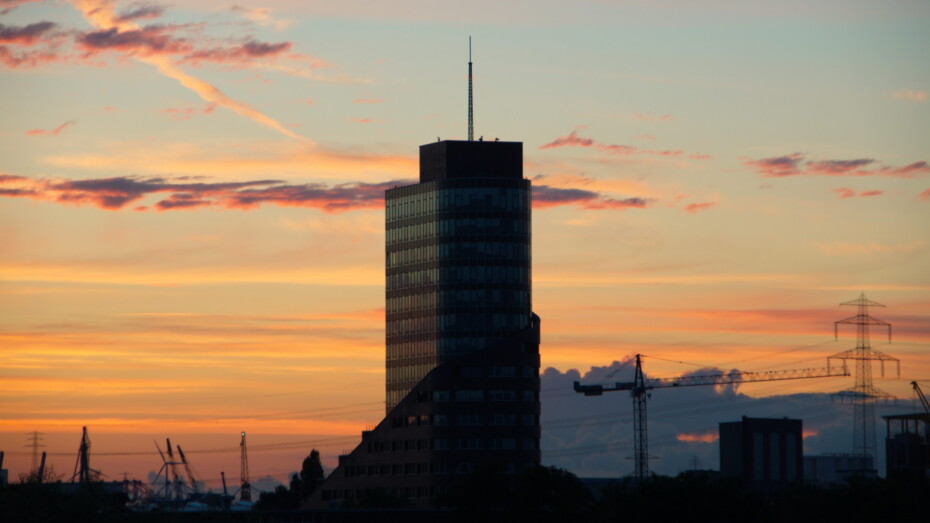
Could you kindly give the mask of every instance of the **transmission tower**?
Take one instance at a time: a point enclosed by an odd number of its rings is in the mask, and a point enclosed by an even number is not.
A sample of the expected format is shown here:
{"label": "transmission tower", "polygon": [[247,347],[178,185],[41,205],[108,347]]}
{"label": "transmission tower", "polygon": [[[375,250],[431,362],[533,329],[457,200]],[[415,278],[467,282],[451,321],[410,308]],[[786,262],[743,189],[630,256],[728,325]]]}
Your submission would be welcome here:
{"label": "transmission tower", "polygon": [[246,432],[241,432],[241,440],[240,444],[241,450],[241,477],[240,500],[248,502],[251,501],[251,486],[249,480],[248,460],[247,455],[246,436]]}
{"label": "transmission tower", "polygon": [[900,377],[900,360],[870,348],[869,329],[871,325],[887,327],[889,343],[891,339],[891,324],[873,317],[869,313],[869,307],[885,307],[885,305],[867,299],[863,292],[857,299],[839,304],[843,306],[855,306],[858,310],[855,316],[834,322],[835,326],[835,338],[838,338],[838,329],[840,324],[857,325],[857,340],[856,347],[829,357],[828,362],[833,359],[843,360],[844,367],[847,360],[855,360],[855,385],[838,393],[833,397],[844,403],[850,403],[854,406],[853,454],[872,457],[874,465],[876,444],[874,407],[878,399],[890,399],[894,396],[873,386],[872,379],[872,361],[876,360],[880,362],[881,376],[884,377],[884,361],[894,361],[897,366],[897,376]]}
{"label": "transmission tower", "polygon": [[47,446],[41,442],[45,439],[41,437],[42,432],[34,431],[28,438],[30,442],[26,447],[32,447],[32,471],[37,471],[39,464],[39,448]]}
{"label": "transmission tower", "polygon": [[647,400],[651,395],[650,390],[660,388],[717,385],[769,381],[844,376],[850,375],[845,365],[840,369],[803,369],[757,372],[734,372],[694,376],[685,376],[670,378],[645,378],[642,369],[642,355],[637,354],[634,382],[618,382],[610,384],[582,385],[578,381],[574,382],[574,390],[587,396],[601,396],[603,392],[618,391],[629,391],[633,399],[634,457],[635,462],[634,477],[638,482],[649,478],[647,424]]}

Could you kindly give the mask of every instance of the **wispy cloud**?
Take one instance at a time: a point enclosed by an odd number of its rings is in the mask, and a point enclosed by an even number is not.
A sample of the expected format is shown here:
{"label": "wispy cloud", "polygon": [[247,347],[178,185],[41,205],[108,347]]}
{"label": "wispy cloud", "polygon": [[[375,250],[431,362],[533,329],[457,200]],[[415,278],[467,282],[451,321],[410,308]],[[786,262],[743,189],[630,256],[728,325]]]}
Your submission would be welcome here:
{"label": "wispy cloud", "polygon": [[17,7],[24,4],[38,1],[40,0],[0,0],[0,14],[6,14]]}
{"label": "wispy cloud", "polygon": [[674,116],[670,114],[659,115],[655,115],[648,113],[638,113],[633,115],[633,118],[644,121],[651,121],[666,122],[674,120]]}
{"label": "wispy cloud", "polygon": [[916,102],[925,102],[928,98],[928,93],[925,91],[903,90],[895,91],[891,95],[893,99],[906,100]]}
{"label": "wispy cloud", "polygon": [[39,42],[42,37],[54,29],[58,25],[49,21],[43,21],[22,26],[8,26],[0,23],[0,44],[33,45]]}
{"label": "wispy cloud", "polygon": [[353,100],[352,104],[379,104],[385,101],[383,98],[378,98],[364,99],[361,98]]}
{"label": "wispy cloud", "polygon": [[174,108],[170,108],[162,109],[160,112],[173,119],[181,121],[188,120],[199,114],[210,114],[214,112],[216,107],[216,104],[207,104],[201,109],[192,107]]}
{"label": "wispy cloud", "polygon": [[[155,177],[135,177],[129,176],[93,179],[70,180],[34,179],[19,176],[5,175],[0,178],[0,196],[29,198],[70,205],[90,205],[102,209],[116,211],[137,203],[136,210],[144,211],[153,208],[158,211],[187,210],[208,207],[245,210],[257,208],[264,204],[283,206],[315,208],[328,213],[336,213],[354,210],[382,208],[385,190],[394,186],[410,184],[410,180],[397,180],[379,183],[346,183],[329,186],[317,183],[301,184],[286,184],[279,180],[258,180],[242,182],[190,183],[186,180]],[[142,204],[146,196],[168,194],[150,207]]]}
{"label": "wispy cloud", "polygon": [[131,20],[122,20],[116,12],[113,4],[104,0],[74,0],[75,4],[87,20],[96,26],[97,31],[80,36],[78,40],[87,50],[98,49],[119,50],[136,59],[156,66],[162,75],[174,79],[206,101],[231,110],[292,138],[306,140],[284,126],[276,120],[249,106],[228,96],[213,85],[182,70],[174,61],[174,53],[188,53],[194,48],[188,40],[176,38],[170,35],[170,26],[154,26],[140,27]]}
{"label": "wispy cloud", "polygon": [[920,161],[899,167],[883,165],[873,158],[862,158],[846,160],[831,159],[825,160],[806,160],[804,153],[794,153],[786,155],[759,159],[743,159],[743,164],[749,167],[762,177],[781,177],[805,175],[810,176],[887,176],[907,178],[930,173],[930,165],[925,161]]}
{"label": "wispy cloud", "polygon": [[920,193],[919,198],[923,199],[925,201],[930,201],[930,188],[929,188]]}
{"label": "wispy cloud", "polygon": [[236,5],[230,8],[230,11],[241,15],[248,20],[262,26],[271,27],[279,31],[283,30],[289,27],[293,24],[293,20],[275,18],[272,14],[273,10],[269,8],[253,8],[251,9]]}
{"label": "wispy cloud", "polygon": [[686,155],[685,151],[677,150],[656,150],[642,149],[634,146],[618,144],[608,144],[596,141],[590,138],[579,137],[577,130],[573,130],[567,135],[558,137],[551,142],[544,144],[538,148],[542,150],[564,147],[572,147],[593,148],[614,155],[624,156],[641,155],[651,155],[669,157],[687,157],[693,159],[707,159],[711,156],[704,154],[696,154]]}
{"label": "wispy cloud", "polygon": [[161,17],[166,10],[166,6],[153,4],[141,3],[132,3],[127,9],[123,10],[118,13],[118,20],[122,22],[144,19],[153,19]]}
{"label": "wispy cloud", "polygon": [[223,47],[218,47],[193,51],[182,58],[182,62],[196,64],[203,62],[242,64],[258,59],[273,59],[289,51],[292,46],[292,42],[267,43],[249,40],[241,44]]}
{"label": "wispy cloud", "polygon": [[26,131],[25,135],[34,136],[43,136],[41,135],[57,136],[66,129],[71,126],[76,125],[77,121],[70,120],[63,123],[57,127],[53,129],[49,130],[41,129],[33,129]]}
{"label": "wispy cloud", "polygon": [[717,205],[717,201],[708,201],[710,202],[693,203],[689,204],[684,207],[684,210],[691,214],[695,214],[701,211],[709,209]]}
{"label": "wispy cloud", "polygon": [[845,188],[838,188],[833,190],[833,192],[837,193],[839,199],[846,199],[856,197],[864,197],[877,196],[881,195],[885,192],[881,190],[871,190],[859,191],[858,193],[853,189],[843,187]]}
{"label": "wispy cloud", "polygon": [[624,210],[630,208],[646,208],[651,200],[635,197],[620,199],[609,197],[598,192],[581,189],[551,187],[547,185],[534,185],[532,190],[533,204],[534,208],[542,209],[565,205],[574,205],[589,210]]}

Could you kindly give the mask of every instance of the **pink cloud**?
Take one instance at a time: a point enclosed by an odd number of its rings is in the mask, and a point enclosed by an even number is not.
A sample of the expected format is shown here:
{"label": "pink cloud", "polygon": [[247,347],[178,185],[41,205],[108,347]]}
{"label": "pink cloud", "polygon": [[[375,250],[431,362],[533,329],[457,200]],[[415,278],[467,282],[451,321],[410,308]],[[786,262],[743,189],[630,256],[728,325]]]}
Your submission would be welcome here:
{"label": "pink cloud", "polygon": [[644,208],[652,201],[635,197],[623,199],[615,199],[594,191],[571,188],[559,188],[546,185],[533,185],[532,202],[534,208],[542,209],[565,205],[575,205],[588,210],[604,210],[608,209],[621,210],[632,208]]}
{"label": "pink cloud", "polygon": [[11,68],[30,67],[37,67],[43,65],[62,61],[64,58],[53,50],[47,49],[15,52],[6,46],[0,45],[0,62]]}
{"label": "pink cloud", "polygon": [[833,176],[839,176],[850,175],[862,172],[862,168],[874,163],[875,159],[865,158],[852,160],[837,160],[811,161],[807,162],[807,171],[809,174]]}
{"label": "pink cloud", "polygon": [[173,119],[180,121],[188,120],[199,114],[210,114],[214,112],[216,108],[216,104],[211,103],[205,105],[203,109],[198,109],[193,107],[177,108],[167,108],[160,111]]}
{"label": "pink cloud", "polygon": [[845,199],[855,197],[856,193],[853,189],[849,188],[838,188],[833,190],[833,192],[837,193],[839,199]]}
{"label": "pink cloud", "polygon": [[40,0],[0,0],[0,14],[4,15],[8,13],[17,7],[24,4],[38,1]]}
{"label": "pink cloud", "polygon": [[923,199],[925,201],[930,201],[930,188],[929,188],[920,193],[919,198]]}
{"label": "pink cloud", "polygon": [[883,190],[872,190],[860,191],[857,195],[856,191],[850,188],[838,188],[833,190],[833,192],[837,193],[839,199],[846,199],[854,197],[865,197],[878,196],[883,194]]}
{"label": "pink cloud", "polygon": [[366,124],[374,122],[372,118],[350,118],[349,120],[356,123]]}
{"label": "pink cloud", "polygon": [[910,178],[920,174],[926,174],[930,173],[930,164],[924,160],[919,162],[915,162],[906,166],[896,168],[886,167],[879,169],[880,174],[899,177]]}
{"label": "pink cloud", "polygon": [[659,116],[653,115],[649,113],[638,113],[633,115],[634,118],[645,121],[673,121],[675,116],[668,114]]}
{"label": "pink cloud", "polygon": [[10,44],[30,46],[40,41],[44,35],[56,27],[55,23],[47,21],[43,21],[20,27],[16,26],[7,26],[0,23],[0,44]]}
{"label": "pink cloud", "polygon": [[376,98],[378,99],[357,99],[353,100],[352,104],[379,104],[384,102],[385,100],[381,98]]}
{"label": "pink cloud", "polygon": [[568,146],[590,147],[596,144],[591,138],[581,138],[577,136],[577,131],[573,130],[566,136],[557,138],[551,142],[543,145],[538,148],[543,149],[547,149]]}
{"label": "pink cloud", "polygon": [[121,22],[126,22],[134,20],[149,19],[159,18],[167,8],[165,6],[150,4],[134,4],[126,11],[120,12],[117,19]]}
{"label": "pink cloud", "polygon": [[45,135],[57,136],[67,128],[73,125],[76,125],[76,121],[71,120],[65,122],[52,130],[36,129],[29,130],[24,134],[32,136]]}
{"label": "pink cloud", "polygon": [[193,52],[185,56],[182,61],[197,64],[203,61],[219,63],[243,63],[258,59],[266,60],[275,58],[290,50],[292,46],[292,42],[266,43],[249,40],[239,45],[199,50]]}
{"label": "pink cloud", "polygon": [[765,158],[758,160],[747,160],[742,163],[754,169],[764,177],[777,177],[795,175],[801,173],[799,166],[803,159],[802,153],[793,153],[793,154],[775,157]]}
{"label": "pink cloud", "polygon": [[175,54],[191,52],[193,46],[187,39],[173,37],[170,33],[176,30],[177,26],[154,25],[130,30],[121,30],[116,27],[85,33],[78,36],[76,44],[89,55],[104,51],[113,50],[131,54],[151,55],[156,54]]}
{"label": "pink cloud", "polygon": [[712,431],[689,433],[678,433],[675,438],[679,441],[691,443],[713,443],[719,439],[718,431],[712,429]]}
{"label": "pink cloud", "polygon": [[[682,150],[654,150],[642,149],[634,146],[617,144],[609,144],[598,142],[592,139],[578,136],[577,130],[573,130],[568,135],[557,138],[551,142],[543,145],[538,148],[542,150],[563,147],[591,147],[602,151],[608,154],[624,156],[641,155],[651,155],[669,157],[679,157],[685,154]],[[707,159],[711,156],[703,154],[693,154],[688,158],[697,159]]]}
{"label": "pink cloud", "polygon": [[684,209],[687,213],[695,214],[701,211],[706,210],[714,206],[718,203],[713,201],[711,202],[693,203],[685,206]]}
{"label": "pink cloud", "polygon": [[144,198],[161,194],[167,195],[153,205],[155,211],[186,210],[209,207],[244,210],[257,208],[265,204],[280,206],[315,208],[328,213],[339,213],[353,210],[382,208],[385,189],[410,184],[411,180],[396,180],[380,183],[347,183],[330,186],[322,184],[286,184],[278,180],[259,180],[243,182],[190,183],[184,178],[169,179],[157,177],[117,177],[97,179],[69,180],[34,179],[11,175],[0,175],[0,196],[30,198],[64,204],[94,206],[101,209],[115,211],[124,209],[131,205],[135,211],[149,210],[153,206],[139,205]]}
{"label": "pink cloud", "polygon": [[640,139],[653,141],[657,139],[658,138],[654,135],[650,134],[643,134],[639,136]]}
{"label": "pink cloud", "polygon": [[863,158],[848,160],[831,160],[806,161],[803,153],[794,153],[793,154],[756,160],[750,159],[744,159],[743,164],[749,167],[762,177],[782,177],[799,175],[820,176],[873,176],[877,175],[907,178],[930,173],[930,165],[924,160],[900,167],[885,166],[873,167],[878,161],[871,158]]}

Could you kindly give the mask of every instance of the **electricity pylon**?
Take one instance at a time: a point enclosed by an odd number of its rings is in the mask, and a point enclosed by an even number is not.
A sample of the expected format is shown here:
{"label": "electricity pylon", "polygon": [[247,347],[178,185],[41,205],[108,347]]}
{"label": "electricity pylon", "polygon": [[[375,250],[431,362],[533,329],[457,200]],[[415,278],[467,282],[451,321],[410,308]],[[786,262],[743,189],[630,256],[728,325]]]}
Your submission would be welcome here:
{"label": "electricity pylon", "polygon": [[885,305],[869,300],[862,292],[859,298],[839,304],[843,306],[854,306],[858,308],[857,315],[835,322],[835,338],[838,338],[838,328],[840,324],[851,324],[857,326],[857,340],[856,347],[828,357],[828,362],[833,359],[843,360],[844,368],[847,360],[855,360],[855,383],[853,387],[839,392],[833,396],[843,403],[850,403],[854,406],[853,454],[872,457],[874,465],[876,444],[874,404],[880,399],[890,399],[894,396],[873,386],[872,379],[872,361],[876,360],[880,362],[881,376],[884,377],[884,361],[894,361],[897,366],[897,376],[900,377],[900,360],[870,348],[869,329],[871,325],[887,327],[889,343],[891,339],[891,324],[873,317],[869,315],[869,307],[885,307]]}

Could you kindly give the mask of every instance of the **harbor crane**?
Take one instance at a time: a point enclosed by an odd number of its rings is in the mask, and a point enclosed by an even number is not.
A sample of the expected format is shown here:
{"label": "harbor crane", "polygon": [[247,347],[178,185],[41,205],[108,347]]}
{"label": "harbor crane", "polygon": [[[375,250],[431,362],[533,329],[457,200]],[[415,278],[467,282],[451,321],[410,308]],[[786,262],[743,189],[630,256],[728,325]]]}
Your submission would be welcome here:
{"label": "harbor crane", "polygon": [[188,476],[188,479],[191,485],[192,492],[195,496],[200,494],[195,477],[184,453],[180,445],[177,445],[178,453],[184,466]]}
{"label": "harbor crane", "polygon": [[251,485],[249,479],[248,460],[247,456],[246,433],[245,431],[241,432],[240,453],[240,477],[241,481],[240,494],[240,501],[251,502]]}
{"label": "harbor crane", "polygon": [[930,403],[924,394],[919,385],[917,381],[912,381],[911,384],[919,399],[921,403],[926,414],[925,420],[930,424]]}
{"label": "harbor crane", "polygon": [[669,378],[645,378],[642,369],[643,355],[637,354],[635,358],[635,367],[634,382],[617,382],[609,384],[582,385],[579,381],[574,381],[574,390],[587,396],[601,396],[604,392],[621,391],[629,391],[633,400],[634,452],[634,476],[637,481],[642,481],[649,477],[648,462],[647,413],[646,405],[651,389],[733,384],[768,381],[849,376],[849,372],[844,364],[841,369],[831,368],[783,370],[779,371],[718,373],[706,375],[684,376]]}

